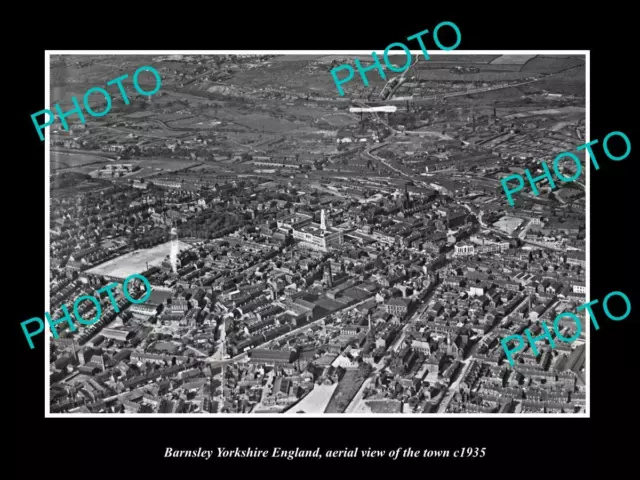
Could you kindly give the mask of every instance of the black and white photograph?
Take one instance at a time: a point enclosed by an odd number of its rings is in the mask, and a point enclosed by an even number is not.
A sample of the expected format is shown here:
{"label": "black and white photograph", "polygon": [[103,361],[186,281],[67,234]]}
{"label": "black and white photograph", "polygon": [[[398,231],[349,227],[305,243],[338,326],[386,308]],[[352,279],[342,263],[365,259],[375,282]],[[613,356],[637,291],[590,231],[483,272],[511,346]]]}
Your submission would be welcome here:
{"label": "black and white photograph", "polygon": [[13,352],[3,364],[17,379],[3,386],[14,401],[8,435],[15,472],[55,479],[88,474],[93,479],[165,479],[296,475],[310,478],[343,475],[371,480],[410,476],[459,480],[514,475],[520,480],[570,476],[585,479],[614,470],[626,472],[637,454],[622,433],[634,424],[637,283],[635,261],[637,187],[634,30],[632,7],[610,4],[596,10],[560,4],[361,4],[352,10],[346,3],[321,5],[268,4],[264,14],[255,4],[201,6],[145,5],[131,12],[91,15],[91,6],[43,14],[29,28],[18,14],[7,60],[9,133],[4,174],[5,302]]}
{"label": "black and white photograph", "polygon": [[[583,306],[589,296],[589,157],[579,146],[589,142],[589,51],[432,51],[428,58],[412,47],[410,57],[397,48],[377,69],[370,51],[125,51],[106,54],[95,51],[47,51],[49,109],[56,114],[44,131],[46,156],[47,319],[42,322],[46,361],[45,416],[50,417],[206,417],[589,417],[589,317]],[[573,152],[582,165],[566,159],[547,173],[543,167],[563,152]],[[556,342],[540,327],[554,325]],[[568,316],[554,323],[561,312],[575,312],[577,321]],[[36,335],[36,321],[24,331]]]}

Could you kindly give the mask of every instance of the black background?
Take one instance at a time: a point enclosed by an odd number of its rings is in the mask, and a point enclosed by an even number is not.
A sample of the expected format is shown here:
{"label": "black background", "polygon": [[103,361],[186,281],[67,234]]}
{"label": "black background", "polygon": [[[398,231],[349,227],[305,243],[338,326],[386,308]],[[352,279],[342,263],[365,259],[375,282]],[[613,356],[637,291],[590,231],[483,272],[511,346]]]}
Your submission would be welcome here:
{"label": "black background", "polygon": [[[4,167],[6,277],[10,279],[5,305],[11,306],[6,319],[14,354],[5,359],[5,369],[14,371],[18,382],[6,382],[4,392],[15,401],[8,414],[17,425],[15,458],[24,473],[42,474],[50,478],[70,478],[76,475],[105,478],[170,478],[182,474],[227,475],[244,478],[252,474],[304,477],[316,473],[320,476],[426,476],[441,472],[456,479],[468,473],[480,477],[536,478],[547,475],[556,478],[594,474],[593,465],[614,465],[613,478],[630,462],[634,437],[630,422],[637,421],[636,397],[631,389],[638,382],[635,365],[624,358],[635,346],[631,333],[636,311],[621,323],[605,319],[600,306],[595,307],[601,330],[591,329],[591,418],[438,418],[429,414],[421,418],[225,418],[220,416],[195,418],[45,418],[44,336],[34,338],[36,348],[30,351],[19,322],[43,315],[45,234],[41,222],[45,214],[44,149],[29,115],[44,108],[44,50],[181,49],[370,49],[380,53],[387,45],[445,21],[454,21],[463,35],[458,50],[591,50],[591,139],[601,140],[614,129],[628,134],[633,146],[631,156],[620,162],[609,161],[596,145],[601,170],[591,169],[591,299],[601,299],[612,290],[623,291],[637,304],[632,277],[637,239],[633,232],[640,216],[632,195],[637,189],[632,169],[637,154],[631,118],[637,101],[637,58],[631,12],[607,2],[592,13],[559,10],[555,4],[513,2],[502,8],[491,2],[470,11],[459,4],[447,4],[447,11],[436,12],[432,5],[361,3],[348,12],[342,4],[272,3],[263,13],[246,4],[233,11],[217,4],[178,9],[151,4],[115,5],[97,12],[70,12],[59,6],[54,18],[28,28],[46,33],[39,41],[25,29],[25,41],[7,44],[11,65],[5,64],[6,99],[13,103],[9,113],[5,106],[5,144],[16,151],[6,155]],[[273,448],[373,448],[456,449],[462,447],[487,447],[487,455],[481,459],[320,460],[248,459],[163,459],[166,446],[176,449]],[[444,46],[453,44],[444,28],[440,37]],[[437,53],[429,34],[425,41],[428,51]],[[405,42],[417,50],[415,42]]]}

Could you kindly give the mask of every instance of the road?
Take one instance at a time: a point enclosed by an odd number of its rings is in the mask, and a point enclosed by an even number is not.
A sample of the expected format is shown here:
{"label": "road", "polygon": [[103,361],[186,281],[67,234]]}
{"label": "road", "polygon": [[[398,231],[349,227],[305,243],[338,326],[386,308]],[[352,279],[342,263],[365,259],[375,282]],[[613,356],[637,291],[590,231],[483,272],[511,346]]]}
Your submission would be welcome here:
{"label": "road", "polygon": [[255,414],[259,410],[263,408],[263,402],[268,393],[272,389],[273,383],[275,379],[275,370],[272,370],[267,374],[266,379],[267,381],[261,390],[261,397],[260,402],[254,405],[250,413]]}
{"label": "road", "polygon": [[[373,365],[373,371],[370,377],[365,380],[362,385],[345,410],[345,413],[353,413],[360,408],[362,402],[365,389],[369,386],[376,374],[383,370],[386,366],[386,356],[383,356],[378,362]],[[429,301],[435,293],[437,287],[434,287],[433,291],[424,299],[424,304],[419,307],[412,315],[409,320],[404,326],[402,331],[390,346],[387,351],[396,351],[403,341],[407,330],[424,312],[428,307]]]}
{"label": "road", "polygon": [[[502,328],[509,321],[509,317],[507,316],[491,328],[479,339],[475,343],[471,349],[468,357],[461,362],[464,366],[457,378],[448,388],[446,395],[439,404],[438,413],[444,413],[446,410],[453,397],[459,390],[459,386],[470,365],[478,345],[484,340],[489,337],[496,328]],[[523,302],[528,301],[525,298]]]}
{"label": "road", "polygon": [[[390,165],[383,159],[371,153],[374,150],[385,146],[389,143],[388,140],[380,144],[369,146],[365,148],[364,153],[373,159],[383,164],[388,168],[409,178],[413,178],[400,170]],[[381,123],[388,129],[392,132],[392,133],[389,139],[394,137],[400,132],[392,127],[379,116],[377,112],[372,112],[374,120]],[[354,101],[354,104],[358,105],[364,108],[369,107],[361,101]]]}
{"label": "road", "polygon": [[408,178],[413,178],[413,177],[394,167],[387,163],[384,159],[373,154],[372,154],[370,149],[365,149],[365,155],[367,155],[373,159],[381,163],[390,169]]}
{"label": "road", "polygon": [[524,244],[525,243],[536,246],[536,247],[543,248],[551,250],[558,252],[564,252],[567,250],[566,249],[554,247],[541,243],[533,241],[527,240],[522,240]]}
{"label": "road", "polygon": [[424,302],[413,314],[409,320],[404,326],[401,333],[394,341],[390,346],[390,350],[397,351],[402,344],[406,336],[406,332],[413,323],[418,320],[428,307],[429,302],[436,291],[437,287],[434,287],[433,291],[425,298]]}
{"label": "road", "polygon": [[516,234],[519,239],[524,241],[524,237],[526,236],[528,230],[531,225],[532,221],[531,219],[526,219],[524,225],[520,227],[521,229],[520,233]]}
{"label": "road", "polygon": [[460,363],[464,365],[458,377],[449,387],[446,395],[441,401],[438,407],[437,413],[445,413],[447,408],[455,394],[459,392],[459,385],[471,364],[472,357],[470,357]]}
{"label": "road", "polygon": [[[373,375],[366,379],[346,409],[344,413],[353,413],[360,408],[365,390],[373,380],[374,376],[386,367],[386,358],[384,357],[374,365]],[[429,301],[437,289],[435,288],[425,299],[424,304],[416,310],[409,321],[403,328],[401,333],[392,344],[389,349],[390,350],[396,351],[402,343],[405,337],[406,332],[413,323],[420,318],[420,317],[428,307]],[[458,380],[452,384],[456,389],[455,391],[450,393],[450,397],[448,401],[452,398],[461,380],[462,376],[465,372],[469,365],[465,365],[464,370]],[[470,364],[470,358],[462,362],[464,364]]]}

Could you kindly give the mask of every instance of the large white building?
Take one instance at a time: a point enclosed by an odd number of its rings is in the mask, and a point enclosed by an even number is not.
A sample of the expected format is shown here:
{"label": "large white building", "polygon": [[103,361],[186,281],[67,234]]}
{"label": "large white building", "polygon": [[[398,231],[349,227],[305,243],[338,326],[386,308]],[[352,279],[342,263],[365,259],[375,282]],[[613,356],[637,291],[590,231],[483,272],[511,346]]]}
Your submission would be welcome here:
{"label": "large white building", "polygon": [[288,232],[291,231],[294,238],[300,240],[303,246],[314,250],[327,251],[331,247],[337,247],[344,243],[343,233],[342,229],[327,227],[324,210],[321,211],[321,224],[313,224],[311,216],[297,213],[277,221],[278,229]]}
{"label": "large white building", "polygon": [[476,254],[476,250],[475,245],[471,244],[467,242],[461,242],[455,245],[455,256],[472,256]]}

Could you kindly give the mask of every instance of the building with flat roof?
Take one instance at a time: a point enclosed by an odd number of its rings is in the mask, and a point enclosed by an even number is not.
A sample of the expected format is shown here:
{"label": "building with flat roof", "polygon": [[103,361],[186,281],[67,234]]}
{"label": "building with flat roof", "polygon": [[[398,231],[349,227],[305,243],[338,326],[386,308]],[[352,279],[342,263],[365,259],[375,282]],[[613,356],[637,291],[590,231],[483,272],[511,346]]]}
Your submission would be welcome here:
{"label": "building with flat roof", "polygon": [[124,342],[133,336],[135,332],[128,330],[123,330],[112,328],[105,328],[101,331],[101,335],[108,339],[112,339]]}
{"label": "building with flat roof", "polygon": [[155,314],[159,305],[166,301],[166,300],[172,296],[172,291],[165,289],[160,289],[154,286],[152,286],[151,296],[142,304],[132,304],[129,309],[135,316],[144,318],[145,317],[149,317]]}
{"label": "building with flat roof", "polygon": [[517,217],[510,216],[506,215],[498,220],[497,222],[493,223],[493,227],[501,230],[508,234],[512,234],[523,222],[523,220]]}
{"label": "building with flat roof", "polygon": [[312,216],[297,213],[288,217],[278,220],[278,228],[282,230],[291,231],[294,238],[301,241],[303,246],[313,250],[326,251],[331,247],[338,247],[344,243],[343,229],[328,227],[326,223],[325,211],[321,210],[321,224],[312,223]]}
{"label": "building with flat roof", "polygon": [[277,220],[277,225],[278,229],[286,232],[300,228],[311,223],[312,221],[312,216],[300,213],[294,213]]}
{"label": "building with flat roof", "polygon": [[294,358],[295,352],[286,350],[284,351],[261,349],[254,349],[249,354],[251,363],[263,363],[269,365],[292,363]]}

